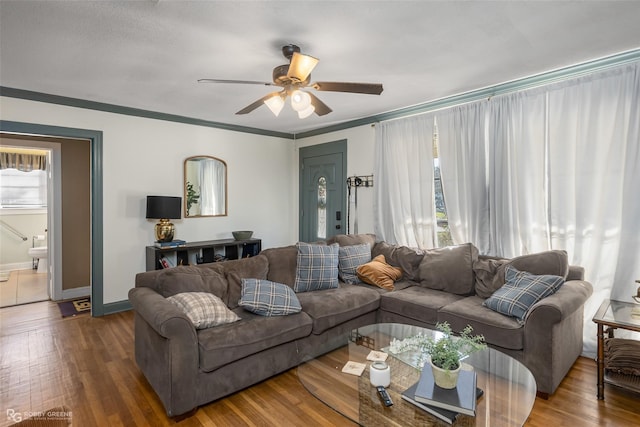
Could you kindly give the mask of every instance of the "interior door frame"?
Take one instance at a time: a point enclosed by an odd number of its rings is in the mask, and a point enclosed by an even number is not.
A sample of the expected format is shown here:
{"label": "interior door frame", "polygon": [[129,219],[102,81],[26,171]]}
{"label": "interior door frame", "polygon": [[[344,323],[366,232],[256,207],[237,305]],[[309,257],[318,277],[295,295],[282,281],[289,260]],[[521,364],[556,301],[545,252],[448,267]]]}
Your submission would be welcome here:
{"label": "interior door frame", "polygon": [[[91,172],[91,296],[92,316],[104,316],[105,312],[103,286],[103,170],[102,166],[103,136],[103,131],[54,126],[38,124],[0,120],[0,131],[8,133],[47,136],[51,137],[85,139],[90,141]],[[109,308],[108,312],[116,312],[128,308],[124,305],[116,304],[117,306]]]}
{"label": "interior door frame", "polygon": [[[298,221],[299,225],[298,234],[299,241],[303,233],[303,196],[304,190],[303,186],[304,178],[304,172],[303,167],[305,159],[318,156],[341,153],[342,155],[342,168],[344,176],[348,176],[347,169],[347,157],[348,153],[347,149],[348,145],[346,139],[303,147],[299,148],[299,173],[298,188],[299,192],[298,201]],[[341,226],[341,230],[345,230],[346,206],[346,197],[343,197],[339,204],[342,215],[340,222]]]}

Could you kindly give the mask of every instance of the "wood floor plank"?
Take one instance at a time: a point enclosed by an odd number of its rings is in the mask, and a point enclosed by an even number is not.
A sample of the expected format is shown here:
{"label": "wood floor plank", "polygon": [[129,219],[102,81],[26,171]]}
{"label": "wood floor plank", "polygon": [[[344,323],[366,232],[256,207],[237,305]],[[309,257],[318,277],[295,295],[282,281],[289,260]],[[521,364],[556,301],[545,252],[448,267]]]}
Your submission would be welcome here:
{"label": "wood floor plank", "polygon": [[[99,318],[82,315],[71,318],[62,318],[55,303],[43,302],[0,309],[0,426],[12,425],[4,416],[8,408],[18,412],[41,411],[63,404],[71,409],[73,426],[170,426],[191,427],[214,426],[356,426],[348,420],[314,398],[298,380],[296,370],[291,370],[225,398],[201,407],[188,417],[168,418],[160,401],[135,364],[133,349],[133,312],[123,312]],[[619,426],[640,425],[640,396],[606,384],[604,401],[596,400],[596,368],[594,360],[579,358],[555,394],[547,400],[537,399],[525,427],[575,426]],[[322,369],[333,369],[330,359]]]}

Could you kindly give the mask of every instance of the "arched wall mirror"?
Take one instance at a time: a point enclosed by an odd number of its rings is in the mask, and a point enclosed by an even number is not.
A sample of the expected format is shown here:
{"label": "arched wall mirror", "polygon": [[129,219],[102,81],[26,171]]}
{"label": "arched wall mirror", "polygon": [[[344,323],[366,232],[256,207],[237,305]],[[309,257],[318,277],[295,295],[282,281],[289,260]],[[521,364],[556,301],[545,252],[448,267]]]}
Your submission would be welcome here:
{"label": "arched wall mirror", "polygon": [[186,159],[184,163],[184,187],[185,217],[190,218],[195,217],[218,216],[227,216],[227,168],[226,164],[223,160],[210,156],[194,156]]}

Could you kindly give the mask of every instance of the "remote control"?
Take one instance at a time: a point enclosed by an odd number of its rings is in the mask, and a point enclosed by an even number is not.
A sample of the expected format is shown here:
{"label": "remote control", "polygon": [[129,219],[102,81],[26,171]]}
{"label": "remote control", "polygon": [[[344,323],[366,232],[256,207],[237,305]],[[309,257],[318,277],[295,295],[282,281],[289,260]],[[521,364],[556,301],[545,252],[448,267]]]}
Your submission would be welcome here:
{"label": "remote control", "polygon": [[377,390],[380,397],[383,403],[386,407],[392,406],[393,402],[390,396],[384,386],[376,386]]}

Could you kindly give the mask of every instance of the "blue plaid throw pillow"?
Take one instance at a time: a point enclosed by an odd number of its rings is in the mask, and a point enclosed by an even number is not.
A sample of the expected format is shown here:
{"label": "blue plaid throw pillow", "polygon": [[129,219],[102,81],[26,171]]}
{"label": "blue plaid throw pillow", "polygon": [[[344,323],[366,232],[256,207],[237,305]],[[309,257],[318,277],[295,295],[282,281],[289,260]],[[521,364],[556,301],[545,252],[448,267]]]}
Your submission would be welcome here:
{"label": "blue plaid throw pillow", "polygon": [[360,265],[365,264],[371,261],[371,248],[369,244],[359,244],[361,245],[343,246],[339,247],[339,261],[338,259],[339,276],[342,281],[348,284],[357,284],[362,282],[358,277],[356,270]]}
{"label": "blue plaid throw pillow", "polygon": [[315,245],[302,242],[296,244],[298,250],[297,259],[296,276],[293,290],[296,292],[302,292],[325,289],[338,288],[338,244],[326,245]]}
{"label": "blue plaid throw pillow", "polygon": [[278,316],[301,312],[301,305],[295,293],[289,286],[279,283],[258,279],[242,279],[242,286],[241,297],[238,304],[248,311],[265,316]]}
{"label": "blue plaid throw pillow", "polygon": [[518,318],[519,323],[523,323],[527,312],[535,303],[546,297],[551,295],[557,291],[564,282],[564,278],[560,276],[550,275],[534,275],[530,273],[518,270],[509,265],[505,272],[505,284],[484,301],[483,305],[502,314]]}

